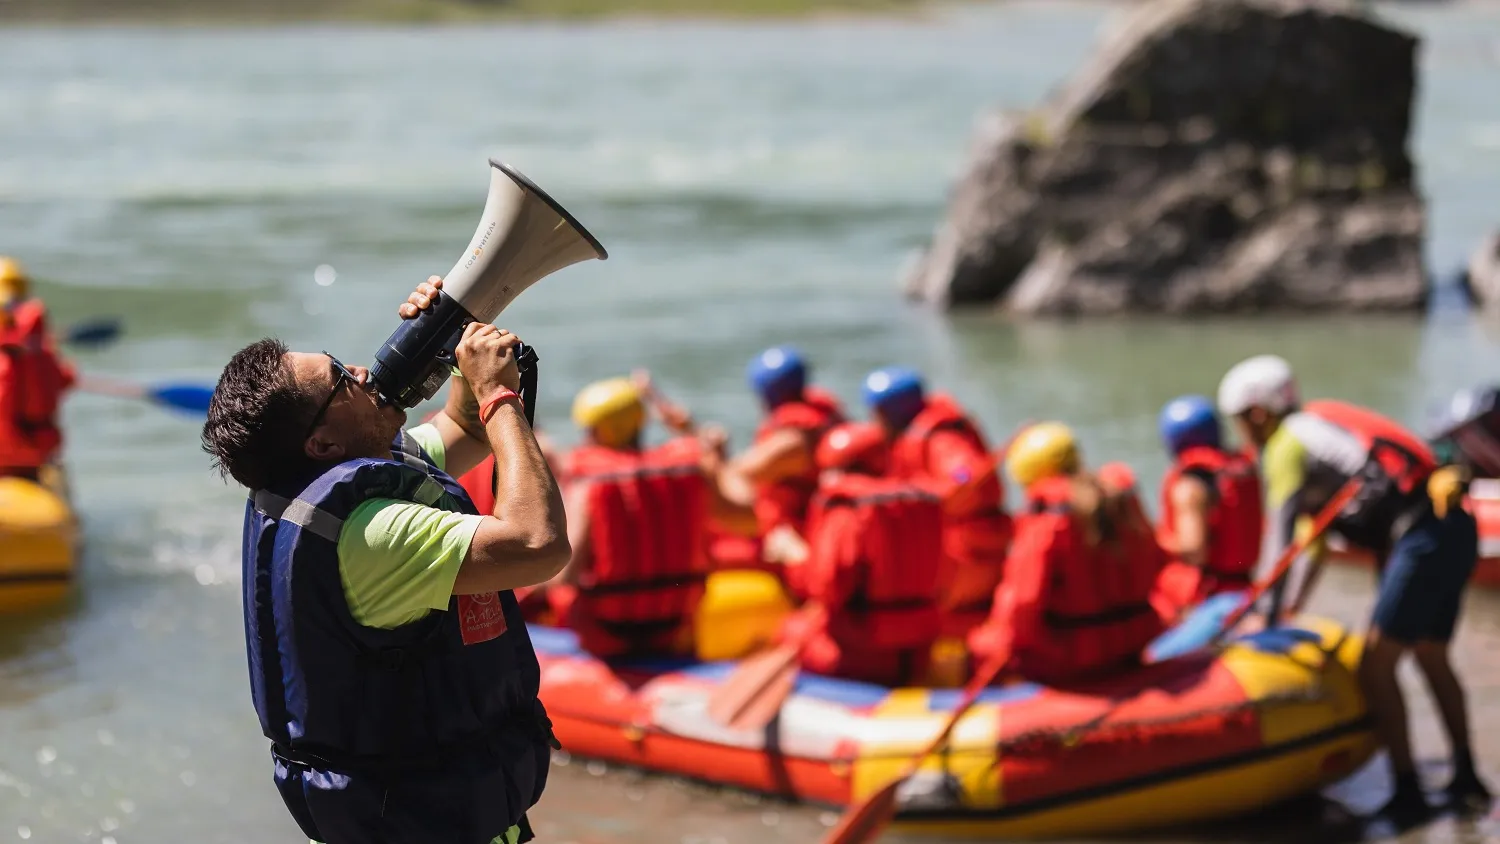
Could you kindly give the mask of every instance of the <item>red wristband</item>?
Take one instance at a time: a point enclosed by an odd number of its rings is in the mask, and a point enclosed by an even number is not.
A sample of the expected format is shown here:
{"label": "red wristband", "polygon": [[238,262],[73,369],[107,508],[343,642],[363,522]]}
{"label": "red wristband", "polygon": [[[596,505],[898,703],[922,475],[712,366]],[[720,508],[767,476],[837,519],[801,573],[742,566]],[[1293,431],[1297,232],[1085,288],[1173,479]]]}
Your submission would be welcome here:
{"label": "red wristband", "polygon": [[498,407],[500,403],[508,399],[520,399],[519,394],[511,389],[502,387],[496,394],[482,404],[479,411],[479,418],[482,424],[487,424],[490,418]]}

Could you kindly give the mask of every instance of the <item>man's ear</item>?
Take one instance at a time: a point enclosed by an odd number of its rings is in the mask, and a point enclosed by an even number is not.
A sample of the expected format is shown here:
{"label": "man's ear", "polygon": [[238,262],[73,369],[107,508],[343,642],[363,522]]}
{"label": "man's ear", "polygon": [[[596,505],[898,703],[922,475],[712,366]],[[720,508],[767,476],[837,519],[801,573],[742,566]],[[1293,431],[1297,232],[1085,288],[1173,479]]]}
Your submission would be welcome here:
{"label": "man's ear", "polygon": [[342,444],[324,438],[322,434],[322,426],[304,441],[304,453],[312,460],[321,463],[337,462],[345,456],[345,450]]}

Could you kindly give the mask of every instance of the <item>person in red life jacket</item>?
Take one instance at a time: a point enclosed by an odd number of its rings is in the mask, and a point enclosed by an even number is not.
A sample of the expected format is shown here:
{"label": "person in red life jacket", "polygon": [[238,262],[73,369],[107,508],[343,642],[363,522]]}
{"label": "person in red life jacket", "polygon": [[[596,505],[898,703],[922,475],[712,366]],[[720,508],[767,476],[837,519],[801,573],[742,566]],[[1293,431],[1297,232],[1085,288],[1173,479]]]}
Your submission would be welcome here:
{"label": "person in red life jacket", "polygon": [[[270,337],[254,342],[232,356],[216,384],[201,436],[216,468],[250,490],[244,517],[242,596],[252,701],[273,756],[273,780],[290,814],[307,837],[325,844],[425,844],[438,841],[512,844],[532,838],[525,816],[544,790],[555,740],[539,694],[539,664],[511,590],[546,581],[570,558],[562,495],[538,447],[518,394],[517,336],[476,322],[466,327],[455,356],[462,376],[453,380],[445,409],[429,423],[405,429],[406,412],[381,400],[364,367],[347,367],[326,353],[297,353]],[[498,455],[501,493],[491,514],[481,514],[450,473],[464,473],[488,454]],[[410,320],[441,299],[441,278],[420,284],[397,311]]]}
{"label": "person in red life jacket", "polygon": [[762,534],[784,524],[800,530],[819,479],[813,452],[824,435],[845,418],[839,401],[832,393],[807,384],[807,366],[800,352],[789,345],[764,349],[747,366],[747,380],[762,402],[766,415],[755,434],[753,448],[735,458],[734,469],[756,486],[755,510]]}
{"label": "person in red life jacket", "polygon": [[809,607],[789,618],[782,639],[801,643],[801,666],[817,673],[894,686],[912,683],[925,675],[932,644],[940,632],[941,620],[936,603],[942,543],[942,509],[938,497],[920,487],[883,477],[889,459],[884,433],[872,424],[847,423],[836,426],[821,440],[815,455],[821,478],[808,515],[810,555],[804,570]]}
{"label": "person in red life jacket", "polygon": [[1138,499],[1130,490],[1134,475],[1120,466],[1092,475],[1084,471],[1073,433],[1063,424],[1052,422],[1030,426],[1017,437],[1006,459],[1007,472],[1027,493],[991,616],[967,638],[974,663],[1009,657],[1009,669],[1027,679],[1050,684],[1072,684],[1138,664],[1144,650],[1165,628],[1149,600],[1165,559]]}
{"label": "person in red life jacket", "polygon": [[[1263,566],[1280,555],[1298,531],[1352,477],[1363,482],[1354,500],[1338,515],[1331,526],[1348,544],[1372,554],[1379,563],[1379,589],[1358,672],[1380,738],[1388,751],[1396,785],[1394,794],[1378,813],[1399,825],[1417,823],[1430,813],[1412,757],[1404,697],[1396,676],[1399,662],[1410,651],[1427,677],[1454,752],[1454,777],[1445,790],[1455,802],[1489,798],[1475,771],[1462,686],[1445,656],[1457,622],[1462,594],[1477,557],[1477,534],[1465,519],[1438,518],[1428,489],[1437,463],[1425,442],[1399,424],[1368,409],[1337,401],[1301,402],[1290,363],[1276,355],[1261,355],[1241,362],[1227,372],[1219,385],[1218,408],[1260,452],[1270,537],[1263,547]],[[1285,602],[1285,582],[1272,591],[1266,618],[1273,625],[1281,618],[1283,603],[1300,608],[1316,582],[1324,554],[1317,544],[1293,602]]]}
{"label": "person in red life jacket", "polygon": [[573,419],[585,432],[585,441],[564,458],[572,560],[547,590],[558,618],[576,631],[584,648],[599,657],[692,653],[692,618],[703,593],[708,568],[707,530],[712,519],[727,523],[754,519],[750,510],[724,498],[717,483],[722,472],[723,430],[710,428],[695,436],[681,436],[653,449],[641,446],[647,412],[638,386],[629,379],[615,378],[588,385],[574,398]]}
{"label": "person in red life jacket", "polygon": [[806,557],[805,522],[810,502],[819,482],[814,453],[819,441],[831,428],[845,420],[841,404],[832,393],[808,384],[808,367],[802,354],[795,347],[783,345],[763,350],[748,363],[746,379],[761,401],[766,414],[756,431],[751,447],[734,458],[729,469],[753,491],[758,532],[765,542],[763,552],[768,561],[781,564]]}
{"label": "person in red life jacket", "polygon": [[1170,560],[1161,575],[1153,602],[1168,624],[1175,623],[1185,611],[1218,592],[1249,588],[1255,564],[1259,561],[1263,526],[1262,494],[1257,467],[1246,456],[1223,449],[1220,420],[1210,399],[1194,395],[1177,398],[1163,406],[1158,425],[1167,452],[1174,459],[1162,482],[1158,539]]}
{"label": "person in red life jacket", "polygon": [[939,393],[927,397],[919,374],[907,368],[886,368],[869,373],[863,384],[864,399],[892,445],[891,476],[924,486],[938,494],[944,506],[944,561],[939,603],[944,619],[944,636],[961,638],[988,616],[996,586],[1000,583],[1013,525],[1003,508],[1004,489],[984,435],[951,396]]}
{"label": "person in red life jacket", "polygon": [[40,467],[55,461],[62,444],[62,435],[58,420],[62,399],[76,380],[75,372],[58,354],[47,328],[45,304],[30,294],[30,279],[19,263],[12,258],[0,256],[0,476],[11,475],[37,479]]}

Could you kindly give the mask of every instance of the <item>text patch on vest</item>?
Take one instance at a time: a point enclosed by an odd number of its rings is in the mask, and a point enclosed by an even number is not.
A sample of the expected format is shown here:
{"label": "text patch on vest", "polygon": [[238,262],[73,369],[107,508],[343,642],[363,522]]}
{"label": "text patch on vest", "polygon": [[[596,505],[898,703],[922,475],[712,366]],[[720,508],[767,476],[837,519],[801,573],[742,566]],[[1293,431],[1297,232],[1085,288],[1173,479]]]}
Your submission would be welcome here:
{"label": "text patch on vest", "polygon": [[465,645],[472,645],[492,640],[507,632],[507,626],[497,592],[456,596],[462,640]]}

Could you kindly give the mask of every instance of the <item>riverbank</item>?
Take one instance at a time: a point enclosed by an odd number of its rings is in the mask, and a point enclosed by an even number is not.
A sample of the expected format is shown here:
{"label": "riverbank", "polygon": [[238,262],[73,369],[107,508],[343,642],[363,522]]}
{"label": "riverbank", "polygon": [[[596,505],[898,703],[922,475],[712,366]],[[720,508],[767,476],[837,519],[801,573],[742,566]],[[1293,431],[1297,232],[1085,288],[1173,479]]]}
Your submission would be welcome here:
{"label": "riverbank", "polygon": [[577,20],[619,18],[796,18],[853,15],[905,15],[939,5],[942,0],[208,0],[202,3],[191,0],[0,0],[0,25],[8,23],[160,23],[207,24],[339,21],[408,23],[489,20]]}

